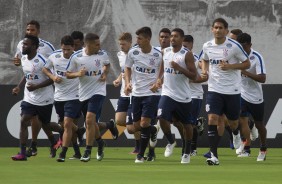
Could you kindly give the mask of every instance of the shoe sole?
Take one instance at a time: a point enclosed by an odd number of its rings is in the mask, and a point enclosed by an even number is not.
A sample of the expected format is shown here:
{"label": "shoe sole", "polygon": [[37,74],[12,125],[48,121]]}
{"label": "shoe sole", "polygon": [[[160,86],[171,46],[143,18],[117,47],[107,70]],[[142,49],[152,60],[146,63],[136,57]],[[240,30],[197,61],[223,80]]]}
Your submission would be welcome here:
{"label": "shoe sole", "polygon": [[212,166],[213,165],[219,165],[219,162],[218,164],[211,161],[212,160],[207,160],[207,162],[206,160],[207,164]]}
{"label": "shoe sole", "polygon": [[65,159],[57,159],[57,162],[65,162]]}

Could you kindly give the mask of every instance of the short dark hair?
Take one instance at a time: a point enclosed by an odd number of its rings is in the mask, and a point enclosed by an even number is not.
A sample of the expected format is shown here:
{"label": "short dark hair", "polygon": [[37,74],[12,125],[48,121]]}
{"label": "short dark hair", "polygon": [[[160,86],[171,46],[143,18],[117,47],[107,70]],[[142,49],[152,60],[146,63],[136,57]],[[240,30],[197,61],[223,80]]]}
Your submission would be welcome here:
{"label": "short dark hair", "polygon": [[226,20],[222,18],[218,18],[214,20],[212,24],[212,27],[214,27],[214,24],[217,22],[222,23],[224,26],[224,28],[228,29],[228,24]]}
{"label": "short dark hair", "polygon": [[99,39],[99,36],[97,34],[91,33],[87,33],[85,36],[84,40],[85,42],[90,41],[94,41]]}
{"label": "short dark hair", "polygon": [[230,31],[231,33],[237,36],[243,33],[244,32],[240,29],[234,29]]}
{"label": "short dark hair", "polygon": [[67,36],[63,36],[61,40],[61,45],[69,45],[74,46],[74,42],[73,38],[69,35],[65,35]]}
{"label": "short dark hair", "polygon": [[31,40],[33,46],[34,45],[36,46],[36,50],[39,46],[39,38],[37,36],[29,35],[26,34],[24,38]]}
{"label": "short dark hair", "polygon": [[241,34],[237,37],[237,41],[242,44],[243,43],[249,43],[247,44],[251,43],[251,36],[247,33],[243,33]]}
{"label": "short dark hair", "polygon": [[187,42],[192,42],[193,44],[194,40],[194,39],[192,35],[184,35],[184,40],[182,41]]}
{"label": "short dark hair", "polygon": [[183,30],[179,28],[176,28],[171,31],[172,32],[178,32],[182,38],[183,36],[184,38],[184,31]]}
{"label": "short dark hair", "polygon": [[132,37],[131,33],[127,32],[123,32],[119,37],[118,41],[119,39],[119,41],[123,40],[128,42],[132,42]]}
{"label": "short dark hair", "polygon": [[74,31],[71,33],[71,37],[75,40],[78,39],[82,41],[84,40],[84,36],[82,32],[78,31]]}
{"label": "short dark hair", "polygon": [[39,22],[35,20],[32,20],[28,22],[27,25],[27,26],[30,25],[35,25],[35,27],[39,30],[40,30],[40,26]]}
{"label": "short dark hair", "polygon": [[151,38],[152,36],[152,32],[150,27],[143,27],[141,28],[136,31],[136,35],[141,35],[139,34],[144,35],[142,36],[149,38],[147,37]]}
{"label": "short dark hair", "polygon": [[171,32],[170,29],[166,28],[162,28],[159,32],[159,36],[161,32],[162,33],[163,32],[164,33],[168,33],[170,36]]}

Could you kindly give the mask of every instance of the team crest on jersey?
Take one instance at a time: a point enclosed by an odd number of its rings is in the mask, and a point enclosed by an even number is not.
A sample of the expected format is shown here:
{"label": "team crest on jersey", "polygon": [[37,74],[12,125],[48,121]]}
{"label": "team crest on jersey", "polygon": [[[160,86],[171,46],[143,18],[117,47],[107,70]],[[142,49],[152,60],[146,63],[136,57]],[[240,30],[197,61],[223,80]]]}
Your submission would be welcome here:
{"label": "team crest on jersey", "polygon": [[133,53],[133,55],[139,55],[139,51],[135,50]]}
{"label": "team crest on jersey", "polygon": [[255,58],[255,56],[251,56],[250,59],[250,60],[254,60]]}
{"label": "team crest on jersey", "polygon": [[82,54],[78,54],[77,57],[82,57]]}
{"label": "team crest on jersey", "polygon": [[183,54],[185,53],[185,50],[181,50],[180,53]]}
{"label": "team crest on jersey", "polygon": [[62,56],[60,54],[56,54],[55,56],[56,58],[60,58]]}
{"label": "team crest on jersey", "polygon": [[98,59],[93,60],[95,61],[95,65],[96,67],[100,67],[100,60]]}
{"label": "team crest on jersey", "polygon": [[100,51],[99,50],[98,55],[103,55],[104,53]]}
{"label": "team crest on jersey", "polygon": [[232,44],[231,43],[227,43],[226,46],[226,47],[231,48],[232,46]]}
{"label": "team crest on jersey", "polygon": [[44,47],[44,44],[43,43],[39,43],[39,47]]}
{"label": "team crest on jersey", "polygon": [[153,66],[154,64],[155,66],[155,59],[154,58],[150,58],[152,59],[148,59],[150,60],[149,64]]}
{"label": "team crest on jersey", "polygon": [[154,53],[153,56],[158,57],[159,57],[159,54],[158,53]]}
{"label": "team crest on jersey", "polygon": [[223,56],[226,57],[228,56],[228,49],[223,49]]}
{"label": "team crest on jersey", "polygon": [[35,58],[34,63],[38,63],[39,61],[40,60],[36,59]]}
{"label": "team crest on jersey", "polygon": [[211,46],[212,44],[213,43],[209,42],[208,41],[207,46]]}

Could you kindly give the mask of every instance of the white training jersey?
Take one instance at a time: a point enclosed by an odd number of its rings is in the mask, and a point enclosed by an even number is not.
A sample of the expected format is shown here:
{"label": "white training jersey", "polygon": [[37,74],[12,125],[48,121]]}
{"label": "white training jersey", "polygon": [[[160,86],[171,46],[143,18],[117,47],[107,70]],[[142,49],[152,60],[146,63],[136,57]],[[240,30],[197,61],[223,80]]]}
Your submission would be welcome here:
{"label": "white training jersey", "polygon": [[51,71],[53,71],[54,75],[59,77],[63,80],[59,83],[54,82],[55,89],[54,100],[57,101],[66,101],[78,99],[78,92],[79,80],[78,78],[72,79],[67,79],[66,76],[66,69],[69,62],[69,59],[64,58],[62,50],[57,50],[50,55],[44,67],[50,70]]}
{"label": "white training jersey", "polygon": [[185,55],[190,51],[184,47],[181,48],[178,52],[174,53],[171,46],[163,50],[164,77],[163,82],[162,91],[162,95],[168,96],[174,100],[178,102],[186,103],[191,101],[191,91],[189,83],[189,78],[187,78],[184,74],[179,71],[176,70],[171,67],[170,62],[173,61],[179,64],[182,68],[187,68],[185,61]]}
{"label": "white training jersey", "polygon": [[227,37],[224,43],[219,45],[215,43],[214,39],[205,43],[203,46],[203,59],[209,62],[209,72],[208,87],[208,91],[212,91],[223,94],[240,94],[241,82],[241,70],[221,70],[219,67],[221,60],[225,60],[230,64],[236,64],[244,61],[248,59],[248,57],[246,53],[238,42]]}
{"label": "white training jersey", "polygon": [[52,104],[54,100],[54,91],[52,85],[47,86],[30,92],[26,87],[30,84],[37,84],[41,83],[49,78],[42,72],[42,68],[43,68],[46,62],[46,60],[41,54],[37,54],[32,60],[28,60],[27,55],[24,55],[21,60],[22,60],[22,66],[24,75],[26,79],[26,82],[24,92],[24,97],[23,101],[25,101],[31,104],[41,106]]}
{"label": "white training jersey", "polygon": [[[39,38],[39,46],[37,50],[38,53],[42,55],[46,58],[47,58],[51,55],[54,50],[55,52],[55,50],[52,44],[44,40]],[[22,50],[23,40],[22,39],[19,43],[18,42],[15,58],[17,54],[20,59],[22,56]]]}
{"label": "white training jersey", "polygon": [[87,55],[85,52],[85,48],[81,49],[83,50],[78,51],[71,56],[67,69],[67,71],[72,72],[77,72],[84,68],[85,68],[87,72],[86,72],[85,76],[79,77],[79,99],[80,101],[84,101],[89,99],[94,95],[99,95],[106,96],[106,81],[103,81],[103,82],[99,80],[103,72],[103,67],[110,64],[108,55],[105,51],[101,50],[96,54],[91,55]]}
{"label": "white training jersey", "polygon": [[[203,88],[201,83],[196,83],[190,82],[189,85],[190,85],[191,93],[191,98],[194,99],[203,99],[203,92],[204,94]],[[194,58],[195,64],[197,71],[198,74],[196,75],[200,75],[201,71],[200,67],[199,66],[199,59],[197,55],[193,54]]]}
{"label": "white training jersey", "polygon": [[[241,97],[248,102],[255,104],[259,104],[263,102],[264,101],[263,97],[262,84],[246,76],[242,75],[241,92]],[[266,72],[264,60],[262,56],[257,52],[252,49],[251,48],[251,52],[249,55],[249,59],[251,63],[250,69],[245,70],[253,74],[266,74]]]}
{"label": "white training jersey", "polygon": [[133,90],[132,88],[132,96],[146,96],[159,95],[161,94],[161,90],[155,93],[154,93],[149,89],[153,86],[152,85],[156,83],[158,77],[162,59],[162,56],[160,51],[156,49],[152,46],[150,53],[144,53],[142,52],[140,47],[136,47],[132,48],[129,52],[126,59],[125,66],[131,68],[132,68],[132,74],[131,78]]}
{"label": "white training jersey", "polygon": [[125,63],[127,55],[127,54],[122,51],[119,51],[117,54],[117,56],[119,60],[119,64],[121,68],[122,82],[121,80],[122,84],[121,82],[120,96],[123,97],[130,97],[126,95],[125,94],[124,92],[125,86],[124,73]]}

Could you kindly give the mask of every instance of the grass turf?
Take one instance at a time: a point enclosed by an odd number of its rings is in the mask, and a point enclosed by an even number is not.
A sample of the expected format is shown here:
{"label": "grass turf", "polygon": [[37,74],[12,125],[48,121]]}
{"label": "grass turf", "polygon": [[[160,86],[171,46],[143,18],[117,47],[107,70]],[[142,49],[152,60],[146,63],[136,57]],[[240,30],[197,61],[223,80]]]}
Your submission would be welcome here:
{"label": "grass turf", "polygon": [[[282,178],[282,164],[281,149],[276,149],[272,148],[268,150],[267,158],[265,162],[257,162],[256,159],[259,149],[253,147],[251,157],[245,158],[237,158],[234,150],[227,148],[219,148],[219,154],[220,166],[209,166],[205,164],[205,159],[202,155],[207,151],[207,147],[198,149],[198,155],[191,158],[191,163],[184,165],[180,164],[180,148],[176,148],[174,154],[169,158],[163,157],[164,148],[157,148],[156,153],[157,159],[153,162],[146,162],[143,164],[134,164],[135,155],[130,155],[131,148],[113,148],[107,147],[105,150],[105,158],[101,161],[96,161],[96,148],[93,148],[92,159],[87,163],[80,162],[79,160],[67,160],[63,163],[59,163],[53,158],[48,158],[48,148],[38,148],[38,155],[34,157],[28,158],[28,161],[12,161],[10,157],[16,153],[20,149],[16,148],[0,148],[0,183],[7,184],[22,183],[20,184],[29,183],[49,184],[56,183],[60,184],[69,183],[67,184],[75,183],[79,184],[86,183],[105,183],[124,184],[128,183],[137,184],[158,183],[163,184],[194,183],[199,184],[203,183],[207,184],[222,184],[239,184],[243,183],[252,184],[280,183]],[[67,156],[71,156],[73,152],[71,147]]]}

